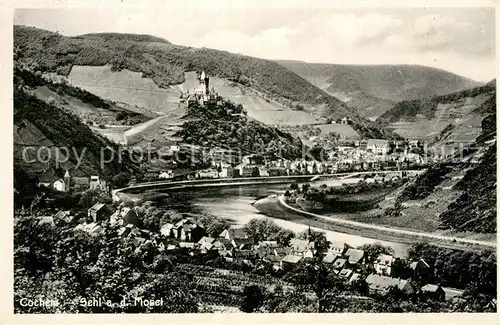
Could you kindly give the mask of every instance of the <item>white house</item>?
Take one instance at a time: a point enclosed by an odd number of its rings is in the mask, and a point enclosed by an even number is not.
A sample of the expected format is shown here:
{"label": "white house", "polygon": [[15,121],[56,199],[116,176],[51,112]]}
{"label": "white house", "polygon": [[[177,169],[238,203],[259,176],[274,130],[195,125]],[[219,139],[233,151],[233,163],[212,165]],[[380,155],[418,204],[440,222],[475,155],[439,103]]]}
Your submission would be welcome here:
{"label": "white house", "polygon": [[161,179],[172,179],[174,176],[174,174],[172,170],[168,170],[166,171],[162,171],[159,175],[158,177]]}
{"label": "white house", "polygon": [[377,274],[391,276],[392,274],[392,269],[393,265],[396,260],[396,258],[390,255],[381,254],[374,263],[374,267]]}
{"label": "white house", "polygon": [[380,139],[369,139],[367,142],[367,146],[365,150],[370,151],[374,154],[383,155],[387,154],[389,151],[389,144],[388,140]]}
{"label": "white house", "polygon": [[66,190],[66,185],[64,181],[60,179],[57,179],[53,184],[53,188],[58,191],[63,192],[67,191]]}

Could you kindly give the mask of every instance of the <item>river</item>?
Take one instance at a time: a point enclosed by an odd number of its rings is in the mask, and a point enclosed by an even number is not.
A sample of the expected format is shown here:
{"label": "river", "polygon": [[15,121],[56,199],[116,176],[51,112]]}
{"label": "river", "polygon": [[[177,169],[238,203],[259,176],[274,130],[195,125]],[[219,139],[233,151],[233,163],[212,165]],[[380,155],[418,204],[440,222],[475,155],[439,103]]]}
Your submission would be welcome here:
{"label": "river", "polygon": [[[163,190],[169,196],[157,200],[161,203],[168,205],[169,209],[184,213],[204,213],[224,218],[230,222],[234,227],[241,227],[250,220],[254,218],[269,218],[252,205],[255,201],[273,194],[280,194],[284,192],[288,186],[287,184],[264,184],[260,185],[253,185],[207,188],[174,191],[170,190]],[[331,241],[339,241],[344,242],[354,247],[364,244],[378,242],[387,246],[391,246],[394,250],[397,257],[405,257],[409,245],[392,242],[387,242],[359,236],[324,230],[323,229],[311,227],[311,229],[325,232],[327,238]],[[293,222],[276,218],[272,218],[277,225],[295,232],[299,232],[307,229],[308,225]],[[278,206],[273,205],[270,215],[289,214]]]}

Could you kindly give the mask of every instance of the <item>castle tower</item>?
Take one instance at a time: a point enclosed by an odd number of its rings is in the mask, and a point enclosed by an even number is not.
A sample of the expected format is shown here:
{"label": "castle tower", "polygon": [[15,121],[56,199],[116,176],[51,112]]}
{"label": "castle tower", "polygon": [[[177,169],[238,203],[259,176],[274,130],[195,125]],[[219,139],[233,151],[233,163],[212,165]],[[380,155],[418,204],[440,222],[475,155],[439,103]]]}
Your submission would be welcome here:
{"label": "castle tower", "polygon": [[64,179],[65,189],[66,192],[70,191],[70,175],[68,170],[67,169],[64,175]]}
{"label": "castle tower", "polygon": [[209,93],[209,78],[205,73],[204,71],[203,71],[200,77],[200,83],[204,83],[205,93],[207,96]]}

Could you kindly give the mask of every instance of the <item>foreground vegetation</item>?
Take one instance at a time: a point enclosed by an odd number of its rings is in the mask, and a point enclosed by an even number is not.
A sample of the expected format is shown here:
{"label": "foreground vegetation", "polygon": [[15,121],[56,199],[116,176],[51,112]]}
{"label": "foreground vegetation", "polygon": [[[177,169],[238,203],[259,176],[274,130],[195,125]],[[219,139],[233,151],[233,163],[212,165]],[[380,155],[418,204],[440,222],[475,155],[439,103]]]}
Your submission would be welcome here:
{"label": "foreground vegetation", "polygon": [[[60,228],[38,223],[37,219],[25,214],[17,218],[14,234],[14,291],[15,313],[52,313],[56,312],[107,313],[123,312],[132,313],[186,313],[211,311],[206,305],[234,306],[245,312],[398,312],[495,311],[490,302],[496,295],[496,258],[494,252],[473,253],[447,250],[424,244],[414,245],[409,252],[409,258],[413,260],[424,258],[432,268],[430,278],[411,280],[416,289],[426,283],[436,283],[465,290],[462,300],[452,303],[433,300],[417,291],[415,295],[404,297],[396,290],[384,297],[367,297],[367,288],[362,280],[348,284],[322,262],[321,254],[315,259],[299,263],[289,270],[276,272],[267,264],[258,262],[253,266],[227,260],[212,254],[191,254],[189,250],[159,251],[153,243],[137,246],[132,240],[118,236],[115,228],[107,224],[105,234],[93,237],[66,227]],[[244,228],[256,239],[279,233],[279,240],[287,240],[296,235],[284,230],[267,220],[253,220]],[[358,247],[367,253],[369,263],[359,271],[366,275],[374,271],[371,263],[380,253],[393,254],[392,249],[377,244]],[[51,307],[21,306],[21,298],[36,299],[53,299],[67,303]],[[161,306],[138,306],[133,303],[138,298],[164,300]],[[313,232],[312,237],[321,251],[329,245],[322,233]],[[112,303],[99,305],[82,305],[81,300],[100,297]],[[139,215],[144,223],[154,208],[147,204],[138,208],[145,209]],[[168,212],[163,215],[163,221],[175,221],[181,216]],[[306,232],[298,237],[305,238]]]}
{"label": "foreground vegetation", "polygon": [[224,100],[219,104],[215,103],[203,106],[195,104],[188,108],[188,112],[185,117],[187,121],[182,125],[182,129],[174,135],[182,139],[184,143],[196,145],[201,145],[207,148],[222,148],[235,150],[243,155],[256,154],[292,159],[302,157],[303,147],[301,140],[299,138],[295,138],[290,134],[258,122],[247,117],[242,105],[236,105],[229,101]]}

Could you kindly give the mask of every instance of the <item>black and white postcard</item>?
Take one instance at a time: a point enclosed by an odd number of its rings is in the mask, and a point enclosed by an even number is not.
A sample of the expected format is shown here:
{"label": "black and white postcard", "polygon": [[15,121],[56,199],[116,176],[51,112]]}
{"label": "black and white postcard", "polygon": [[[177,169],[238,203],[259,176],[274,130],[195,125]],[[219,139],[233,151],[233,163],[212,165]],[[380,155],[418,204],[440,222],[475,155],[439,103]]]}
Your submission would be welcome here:
{"label": "black and white postcard", "polygon": [[167,2],[77,6],[61,1],[50,7],[10,5],[8,32],[13,47],[4,46],[8,91],[4,141],[14,157],[5,159],[4,173],[13,169],[3,198],[13,209],[4,213],[4,235],[12,239],[11,305],[3,306],[16,316],[24,314],[188,314],[199,313],[236,314],[308,313],[313,314],[378,313],[487,313],[497,313],[497,247],[496,38],[494,6],[439,7],[430,5],[403,7],[313,5],[283,2]]}

